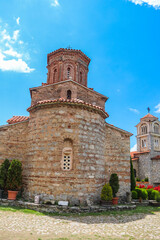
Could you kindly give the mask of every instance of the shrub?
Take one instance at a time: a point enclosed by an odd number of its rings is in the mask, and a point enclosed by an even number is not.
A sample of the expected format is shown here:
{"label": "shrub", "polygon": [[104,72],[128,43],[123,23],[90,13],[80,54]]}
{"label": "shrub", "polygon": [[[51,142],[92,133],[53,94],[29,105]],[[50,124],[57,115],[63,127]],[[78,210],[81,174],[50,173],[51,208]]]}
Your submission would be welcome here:
{"label": "shrub", "polygon": [[137,186],[135,189],[135,190],[137,193],[139,199],[141,196],[141,188],[140,190]]}
{"label": "shrub", "polygon": [[142,178],[141,182],[145,182],[144,178],[143,180]]}
{"label": "shrub", "polygon": [[143,198],[141,199],[146,200],[148,198],[148,194],[146,189],[142,188],[137,188],[136,186],[135,191],[137,192],[138,196],[138,198]]}
{"label": "shrub", "polygon": [[150,181],[149,180],[147,176],[144,180],[146,182]]}
{"label": "shrub", "polygon": [[155,196],[155,200],[158,202],[160,202],[160,192],[158,193],[156,193]]}
{"label": "shrub", "polygon": [[131,187],[131,191],[134,190],[135,190],[136,184],[134,172],[132,160],[130,157],[130,177]]}
{"label": "shrub", "polygon": [[151,196],[153,189],[152,187],[151,189],[147,189],[148,195],[148,199],[151,200]]}
{"label": "shrub", "polygon": [[12,160],[12,161],[8,170],[7,179],[7,189],[10,190],[19,190],[21,188],[22,184],[22,165],[20,161],[18,160]]}
{"label": "shrub", "polygon": [[146,189],[141,189],[141,198],[144,200],[148,199],[148,194]]}
{"label": "shrub", "polygon": [[118,177],[116,173],[115,173],[111,174],[111,176],[109,182],[109,183],[112,188],[113,193],[113,197],[116,197],[116,193],[118,192],[119,188],[119,181]]}
{"label": "shrub", "polygon": [[101,199],[107,201],[111,201],[113,197],[112,189],[110,185],[109,184],[105,184],[102,189],[101,194]]}
{"label": "shrub", "polygon": [[138,182],[142,181],[140,179],[140,178],[137,177],[136,180]]}
{"label": "shrub", "polygon": [[9,166],[10,168],[10,163],[8,159],[5,159],[0,168],[0,187],[5,190],[6,190],[7,181],[7,177]]}
{"label": "shrub", "polygon": [[138,199],[138,195],[136,191],[134,189],[132,192],[132,199]]}
{"label": "shrub", "polygon": [[151,200],[155,200],[155,197],[157,193],[160,193],[156,190],[153,190],[151,194]]}

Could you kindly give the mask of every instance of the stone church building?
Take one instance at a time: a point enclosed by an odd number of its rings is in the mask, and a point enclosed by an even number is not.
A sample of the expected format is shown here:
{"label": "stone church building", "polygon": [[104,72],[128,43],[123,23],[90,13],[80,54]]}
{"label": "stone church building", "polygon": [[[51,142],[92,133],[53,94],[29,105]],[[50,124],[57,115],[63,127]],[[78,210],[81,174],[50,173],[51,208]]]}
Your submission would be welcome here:
{"label": "stone church building", "polygon": [[29,113],[29,117],[15,116],[8,120],[8,124],[0,127],[0,162],[7,158],[10,159],[18,159],[22,161],[23,169],[23,179],[24,195],[32,199],[36,195],[40,195],[42,199],[67,200],[71,202],[78,201],[82,203],[88,200],[95,201],[100,200],[100,193],[103,185],[109,181],[111,173],[117,173],[120,181],[119,197],[126,197],[126,192],[130,191],[130,140],[131,133],[118,128],[110,124],[105,121],[109,116],[105,109],[105,104],[108,98],[92,89],[87,87],[87,77],[90,60],[82,51],[69,49],[59,49],[47,55],[47,70],[48,68],[47,82],[38,87],[34,87],[30,89],[31,101],[31,106],[27,109]]}
{"label": "stone church building", "polygon": [[139,177],[141,180],[147,177],[149,178],[149,183],[154,185],[155,186],[160,184],[160,122],[157,117],[154,116],[149,113],[147,115],[140,119],[140,123],[136,124],[137,130],[137,151],[133,152],[131,152],[132,162],[133,160],[133,165],[136,177]]}

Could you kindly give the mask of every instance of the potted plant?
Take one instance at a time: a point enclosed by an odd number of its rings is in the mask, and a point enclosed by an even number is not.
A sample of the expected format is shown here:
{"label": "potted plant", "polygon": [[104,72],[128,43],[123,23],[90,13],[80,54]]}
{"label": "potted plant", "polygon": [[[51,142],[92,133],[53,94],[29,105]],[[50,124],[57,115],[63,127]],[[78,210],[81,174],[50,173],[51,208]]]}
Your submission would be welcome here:
{"label": "potted plant", "polygon": [[112,173],[110,178],[109,183],[112,188],[113,194],[112,204],[114,205],[118,204],[118,197],[116,197],[116,195],[119,189],[119,181],[118,177],[116,173]]}
{"label": "potted plant", "polygon": [[109,184],[105,184],[102,189],[101,194],[101,203],[103,204],[107,204],[107,205],[112,203],[112,201],[113,195],[111,186]]}
{"label": "potted plant", "polygon": [[6,187],[7,179],[8,169],[10,165],[10,163],[8,159],[5,159],[0,168],[0,198],[2,198],[2,194],[4,190],[5,192],[7,188]]}
{"label": "potted plant", "polygon": [[18,160],[14,159],[14,161],[13,159],[8,170],[7,179],[8,198],[10,200],[15,200],[19,190],[20,190],[20,189],[22,185],[22,163]]}

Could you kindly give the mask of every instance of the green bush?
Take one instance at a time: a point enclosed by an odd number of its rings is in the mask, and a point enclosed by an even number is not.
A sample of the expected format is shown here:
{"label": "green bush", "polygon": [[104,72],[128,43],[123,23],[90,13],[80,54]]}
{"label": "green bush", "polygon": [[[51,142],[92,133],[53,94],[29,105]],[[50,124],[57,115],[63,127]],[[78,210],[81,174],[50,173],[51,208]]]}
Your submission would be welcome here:
{"label": "green bush", "polygon": [[155,200],[156,193],[157,194],[160,192],[156,190],[153,190],[151,194],[151,200]]}
{"label": "green bush", "polygon": [[109,183],[112,188],[113,193],[113,197],[116,197],[116,193],[118,192],[119,188],[119,181],[118,177],[116,173],[115,173],[111,174],[111,176],[109,182]]}
{"label": "green bush", "polygon": [[146,189],[141,189],[141,198],[144,200],[148,199],[148,194]]}
{"label": "green bush", "polygon": [[8,170],[7,179],[7,189],[10,190],[19,190],[22,186],[22,165],[20,161],[18,160],[12,160],[12,161]]}
{"label": "green bush", "polygon": [[136,191],[132,191],[132,199],[138,199],[138,195]]}
{"label": "green bush", "polygon": [[145,182],[144,178],[143,180],[142,178],[141,182]]}
{"label": "green bush", "polygon": [[141,198],[144,200],[148,199],[148,193],[146,189],[142,188],[137,188],[136,186],[135,191],[136,191],[138,195],[138,199]]}
{"label": "green bush", "polygon": [[136,184],[136,182],[134,172],[132,160],[130,157],[130,177],[131,187],[131,191],[135,190]]}
{"label": "green bush", "polygon": [[109,184],[105,184],[102,189],[101,194],[101,199],[105,201],[111,201],[113,197],[113,194],[111,186]]}
{"label": "green bush", "polygon": [[10,163],[8,159],[5,159],[0,168],[0,187],[1,189],[6,190],[7,181],[7,177],[9,166],[10,168]]}
{"label": "green bush", "polygon": [[144,180],[146,181],[144,182],[148,182],[149,180],[147,176]]}
{"label": "green bush", "polygon": [[153,189],[147,189],[148,195],[148,199],[151,200],[151,196]]}
{"label": "green bush", "polygon": [[160,202],[160,192],[159,192],[155,194],[155,200],[158,202]]}
{"label": "green bush", "polygon": [[140,178],[137,177],[136,180],[138,182],[142,181],[140,179]]}
{"label": "green bush", "polygon": [[141,196],[141,189],[140,189],[136,187],[135,190],[137,192],[138,198],[138,200]]}

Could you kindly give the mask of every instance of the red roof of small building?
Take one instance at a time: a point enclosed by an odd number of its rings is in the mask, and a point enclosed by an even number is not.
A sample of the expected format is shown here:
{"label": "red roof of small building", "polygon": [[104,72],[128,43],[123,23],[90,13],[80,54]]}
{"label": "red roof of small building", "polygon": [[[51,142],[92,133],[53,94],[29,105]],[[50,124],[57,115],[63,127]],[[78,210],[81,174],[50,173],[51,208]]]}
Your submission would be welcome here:
{"label": "red roof of small building", "polygon": [[140,159],[138,157],[136,158],[132,158],[132,161],[136,161]]}
{"label": "red roof of small building", "polygon": [[140,152],[136,151],[130,152],[130,153],[132,160],[137,160],[140,159],[136,156],[134,155],[146,154],[144,153],[149,153],[150,151],[149,150],[147,151]]}
{"label": "red roof of small building", "polygon": [[151,160],[160,160],[160,155],[158,155],[156,156],[151,158]]}
{"label": "red roof of small building", "polygon": [[149,113],[142,118],[141,119],[149,118],[153,118],[158,119],[158,118],[154,116]]}
{"label": "red roof of small building", "polygon": [[7,121],[8,124],[11,124],[25,121],[29,119],[29,117],[23,116],[14,116],[8,120]]}

